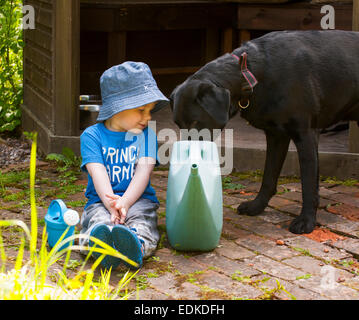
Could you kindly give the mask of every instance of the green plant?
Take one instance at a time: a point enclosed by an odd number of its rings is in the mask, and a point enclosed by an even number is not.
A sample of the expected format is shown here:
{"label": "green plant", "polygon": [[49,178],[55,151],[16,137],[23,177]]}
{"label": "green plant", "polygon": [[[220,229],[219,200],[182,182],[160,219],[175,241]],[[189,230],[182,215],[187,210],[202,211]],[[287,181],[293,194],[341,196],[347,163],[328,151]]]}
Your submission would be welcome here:
{"label": "green plant", "polygon": [[320,180],[324,182],[325,183],[337,185],[352,186],[358,185],[359,181],[355,179],[348,179],[344,181],[337,179],[339,178],[333,177],[320,177]]}
{"label": "green plant", "polygon": [[5,186],[10,187],[8,186],[15,187],[21,182],[22,183],[24,183],[25,180],[29,179],[29,172],[27,171],[11,171],[6,173],[2,173],[0,170],[0,186],[5,187]]}
{"label": "green plant", "polygon": [[306,275],[298,276],[297,275],[296,280],[305,279],[307,279],[311,278],[312,275],[310,274],[304,274]]}
{"label": "green plant", "polygon": [[[124,275],[115,289],[109,283],[111,270],[102,272],[99,282],[94,280],[94,271],[106,255],[112,255],[120,258],[135,266],[136,264],[111,247],[96,238],[89,237],[97,246],[89,248],[72,244],[76,239],[83,238],[85,235],[76,234],[65,239],[64,237],[68,230],[67,228],[54,247],[48,252],[46,245],[47,241],[46,227],[44,228],[40,250],[37,245],[38,231],[38,225],[35,195],[36,147],[37,136],[35,133],[31,150],[30,171],[30,193],[31,215],[31,230],[22,220],[6,220],[0,221],[0,258],[2,263],[0,271],[0,300],[9,299],[120,299],[126,299],[128,295],[126,290],[124,295],[121,293],[135,275],[129,272]],[[21,235],[21,242],[13,269],[6,271],[7,259],[1,231],[1,227],[14,227],[20,227],[23,231]],[[89,253],[82,264],[78,273],[73,278],[68,278],[66,270],[79,264],[70,259],[71,250],[89,250]],[[50,266],[64,258],[63,268],[56,276],[50,272]],[[86,264],[93,251],[101,253],[100,257],[94,262],[90,269],[85,270]],[[23,265],[26,240],[24,234],[29,241],[30,259]],[[70,242],[69,246],[64,249],[59,249]]]}
{"label": "green plant", "polygon": [[259,170],[250,171],[246,172],[232,172],[231,175],[236,177],[240,179],[241,180],[248,180],[256,182],[261,180],[263,176],[263,171]]}
{"label": "green plant", "polygon": [[65,146],[62,150],[62,154],[52,153],[48,154],[46,158],[46,160],[54,161],[60,166],[56,169],[60,172],[64,172],[67,171],[71,168],[79,168],[81,164],[81,157],[76,156],[74,152],[70,148],[66,147]]}
{"label": "green plant", "polygon": [[232,178],[228,176],[222,178],[222,188],[225,189],[230,189],[237,190],[244,189],[245,187],[244,185],[237,183],[233,183]]}
{"label": "green plant", "polygon": [[0,0],[0,132],[9,131],[13,131],[20,123],[21,114],[20,107],[23,97],[23,68],[22,64],[23,46],[21,23],[22,21],[22,0]]}

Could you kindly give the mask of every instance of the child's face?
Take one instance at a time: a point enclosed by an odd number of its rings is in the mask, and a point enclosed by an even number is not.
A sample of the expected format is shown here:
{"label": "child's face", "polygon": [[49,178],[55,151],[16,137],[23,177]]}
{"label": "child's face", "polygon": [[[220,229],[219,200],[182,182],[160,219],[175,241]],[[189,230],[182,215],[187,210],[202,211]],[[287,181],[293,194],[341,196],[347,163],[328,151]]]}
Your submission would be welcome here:
{"label": "child's face", "polygon": [[104,122],[107,128],[113,131],[129,131],[138,134],[147,127],[148,123],[151,119],[151,110],[155,107],[156,101],[142,106],[137,108],[126,110],[118,113],[109,119]]}

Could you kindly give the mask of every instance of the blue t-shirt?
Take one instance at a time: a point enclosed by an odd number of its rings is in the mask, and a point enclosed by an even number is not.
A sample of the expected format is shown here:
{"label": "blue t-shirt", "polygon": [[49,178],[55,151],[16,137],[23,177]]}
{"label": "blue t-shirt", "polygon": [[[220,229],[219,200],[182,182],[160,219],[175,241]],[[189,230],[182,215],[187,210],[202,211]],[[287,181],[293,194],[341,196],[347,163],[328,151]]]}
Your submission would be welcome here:
{"label": "blue t-shirt", "polygon": [[[155,132],[148,127],[144,129],[142,133],[137,135],[129,132],[115,132],[110,130],[105,127],[104,123],[98,123],[87,128],[80,137],[82,162],[81,169],[87,173],[86,164],[91,163],[100,163],[104,165],[107,171],[114,194],[122,196],[127,189],[133,176],[138,159],[142,157],[151,157],[157,160],[157,138]],[[101,200],[97,194],[91,177],[88,173],[88,183],[85,195],[88,199],[85,209],[91,204],[101,202]],[[150,200],[159,203],[154,189],[149,182],[142,196],[142,197]]]}

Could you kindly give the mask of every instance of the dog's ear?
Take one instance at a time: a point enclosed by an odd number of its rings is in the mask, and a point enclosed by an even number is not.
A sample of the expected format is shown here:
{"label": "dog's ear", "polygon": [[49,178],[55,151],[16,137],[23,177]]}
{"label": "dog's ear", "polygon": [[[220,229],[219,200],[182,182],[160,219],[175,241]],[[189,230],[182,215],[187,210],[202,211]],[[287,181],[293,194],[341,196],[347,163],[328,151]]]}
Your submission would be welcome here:
{"label": "dog's ear", "polygon": [[176,87],[172,92],[170,95],[169,99],[170,101],[170,107],[173,113],[174,109],[174,100],[176,92],[178,87]]}
{"label": "dog's ear", "polygon": [[169,98],[170,102],[169,104],[172,112],[173,112],[173,102],[174,92],[172,92]]}
{"label": "dog's ear", "polygon": [[229,119],[230,99],[230,93],[228,89],[218,87],[209,83],[201,83],[198,88],[196,100],[201,106],[221,127],[225,126]]}

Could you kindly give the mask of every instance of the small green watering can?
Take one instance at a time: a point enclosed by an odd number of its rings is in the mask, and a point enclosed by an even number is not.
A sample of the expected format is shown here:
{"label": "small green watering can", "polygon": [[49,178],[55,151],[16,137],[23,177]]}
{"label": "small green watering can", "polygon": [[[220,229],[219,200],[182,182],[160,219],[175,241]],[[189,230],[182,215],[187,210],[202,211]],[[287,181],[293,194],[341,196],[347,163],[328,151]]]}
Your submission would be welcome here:
{"label": "small green watering can", "polygon": [[177,250],[196,251],[209,251],[214,249],[218,245],[222,229],[223,221],[223,213],[222,184],[217,147],[214,142],[206,141],[180,141],[174,143],[171,156],[168,180],[166,207],[166,226],[168,238],[171,246]]}

